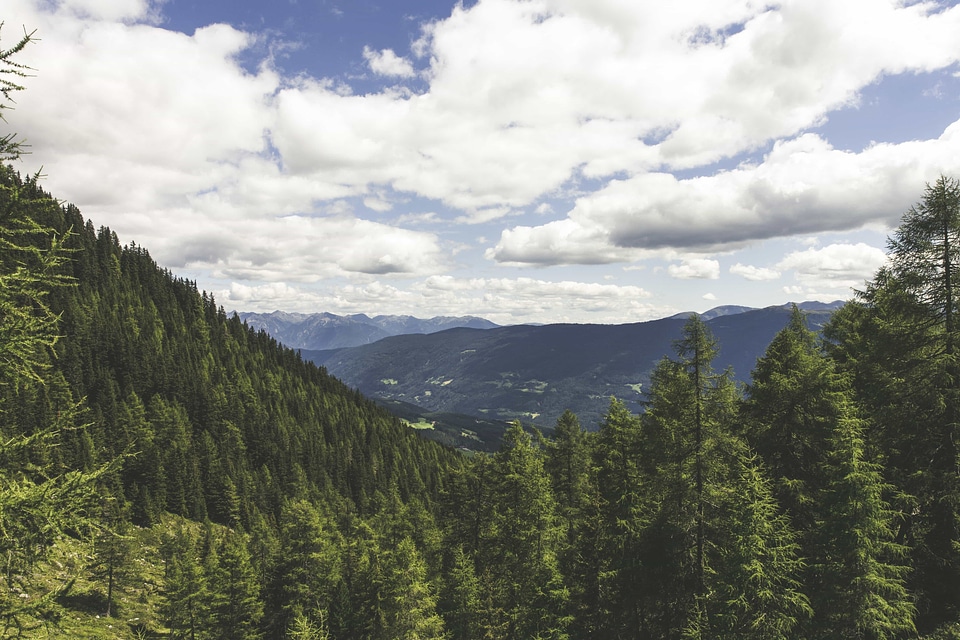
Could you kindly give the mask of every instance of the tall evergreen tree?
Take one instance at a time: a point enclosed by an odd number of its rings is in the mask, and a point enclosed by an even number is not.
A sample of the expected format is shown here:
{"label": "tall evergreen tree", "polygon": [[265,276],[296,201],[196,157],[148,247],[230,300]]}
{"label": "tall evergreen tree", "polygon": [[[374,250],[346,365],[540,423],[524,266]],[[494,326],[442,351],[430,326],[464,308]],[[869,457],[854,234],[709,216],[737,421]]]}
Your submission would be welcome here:
{"label": "tall evergreen tree", "polygon": [[863,402],[870,424],[870,440],[884,452],[888,480],[900,491],[898,508],[904,515],[896,540],[911,547],[910,588],[917,596],[918,626],[924,633],[960,617],[960,471],[957,444],[960,433],[960,378],[957,360],[957,317],[958,267],[960,251],[960,182],[943,176],[925,190],[923,200],[909,210],[888,242],[890,261],[858,295],[858,299],[838,312],[825,329],[831,354],[845,370],[851,373],[859,399]]}
{"label": "tall evergreen tree", "polygon": [[644,509],[648,487],[642,485],[640,419],[631,413],[622,402],[613,398],[600,426],[595,449],[596,478],[599,521],[589,528],[596,536],[596,556],[590,554],[592,570],[586,573],[584,589],[587,602],[595,599],[595,620],[586,624],[601,637],[628,637],[643,628],[641,594],[649,584],[644,577],[639,546],[641,532],[646,525]]}
{"label": "tall evergreen tree", "polygon": [[557,509],[563,541],[558,548],[559,567],[568,591],[568,610],[573,618],[571,637],[589,637],[601,623],[599,584],[603,550],[600,541],[601,520],[600,499],[592,461],[593,437],[582,428],[576,415],[567,410],[558,419],[552,437],[546,441],[545,467],[551,478],[551,484],[557,503]]}
{"label": "tall evergreen tree", "polygon": [[129,573],[129,564],[133,550],[126,505],[121,499],[109,497],[103,500],[101,522],[93,540],[94,570],[95,577],[107,580],[105,617],[111,617],[115,612],[114,604],[117,591],[121,591],[123,585]]}
{"label": "tall evergreen tree", "polygon": [[335,591],[342,575],[341,540],[339,531],[330,518],[314,505],[305,500],[299,499],[286,502],[282,508],[279,557],[268,599],[271,616],[270,627],[271,633],[278,636],[288,629],[295,615],[321,610],[328,611],[332,608]]}
{"label": "tall evergreen tree", "polygon": [[811,532],[816,526],[817,503],[824,481],[820,468],[827,451],[830,437],[839,421],[853,419],[849,414],[853,409],[846,386],[819,347],[816,335],[808,329],[802,312],[794,305],[788,325],[777,334],[757,363],[752,375],[744,410],[748,440],[761,457],[773,481],[776,499],[789,516],[795,528],[803,532]]}
{"label": "tall evergreen tree", "polygon": [[207,638],[209,630],[213,627],[209,607],[209,592],[207,579],[201,562],[198,536],[186,526],[180,526],[171,533],[165,541],[163,550],[165,566],[163,588],[164,601],[163,612],[164,619],[171,632],[171,637],[184,640],[195,640]]}
{"label": "tall evergreen tree", "polygon": [[894,541],[894,516],[882,494],[890,488],[882,481],[879,465],[868,461],[859,423],[854,419],[842,419],[831,434],[829,455],[820,469],[828,482],[817,504],[821,517],[814,541],[812,562],[814,573],[811,588],[815,616],[810,635],[817,638],[901,638],[915,636],[914,605],[905,585],[908,567],[903,564],[907,549]]}
{"label": "tall evergreen tree", "polygon": [[717,348],[705,325],[695,316],[684,327],[682,339],[676,343],[678,360],[662,360],[652,376],[649,406],[644,419],[646,485],[650,503],[649,523],[644,531],[641,560],[650,583],[645,591],[646,635],[673,638],[719,638],[726,637],[789,638],[798,621],[810,608],[800,589],[796,539],[786,519],[778,514],[767,482],[738,432],[738,393],[727,374],[714,374],[710,365]]}
{"label": "tall evergreen tree", "polygon": [[[96,482],[110,472],[109,467],[68,469],[58,449],[72,440],[82,441],[84,412],[66,385],[66,381],[50,367],[60,335],[58,314],[49,306],[53,291],[73,283],[64,271],[68,255],[65,245],[70,233],[59,233],[42,222],[59,211],[58,204],[38,188],[37,175],[22,181],[10,166],[0,166],[0,557],[4,558],[0,578],[0,634],[20,634],[36,616],[57,608],[55,598],[72,583],[72,577],[59,582],[39,579],[40,568],[60,536],[88,537],[96,525]],[[27,67],[14,59],[33,39],[28,33],[11,48],[0,50],[0,121],[13,92],[23,89],[16,81]],[[16,159],[21,151],[15,134],[0,136],[0,162]],[[60,406],[50,407],[45,398],[62,398]],[[26,415],[16,408],[31,405],[37,410]]]}
{"label": "tall evergreen tree", "polygon": [[446,579],[441,593],[439,606],[452,637],[458,640],[480,640],[483,636],[483,628],[481,618],[482,607],[480,585],[475,569],[473,559],[465,553],[461,545],[457,545],[451,553],[448,567],[444,574]]}
{"label": "tall evergreen tree", "polygon": [[516,420],[505,432],[501,449],[493,456],[492,467],[494,482],[493,497],[493,538],[483,557],[486,567],[497,578],[494,598],[505,611],[507,623],[506,638],[564,638],[567,621],[563,611],[565,597],[556,554],[561,535],[556,520],[556,508],[548,477],[544,469],[542,451],[534,446],[531,437]]}
{"label": "tall evergreen tree", "polygon": [[258,640],[261,636],[259,625],[264,615],[264,606],[260,594],[259,586],[247,546],[247,536],[240,531],[226,530],[217,548],[218,564],[216,570],[209,578],[210,586],[212,623],[215,629],[214,638],[225,640]]}
{"label": "tall evergreen tree", "polygon": [[425,563],[417,550],[413,540],[408,537],[402,540],[388,553],[384,575],[384,606],[386,610],[386,622],[383,638],[401,640],[442,640],[446,638],[443,619],[436,612],[437,598],[427,580]]}

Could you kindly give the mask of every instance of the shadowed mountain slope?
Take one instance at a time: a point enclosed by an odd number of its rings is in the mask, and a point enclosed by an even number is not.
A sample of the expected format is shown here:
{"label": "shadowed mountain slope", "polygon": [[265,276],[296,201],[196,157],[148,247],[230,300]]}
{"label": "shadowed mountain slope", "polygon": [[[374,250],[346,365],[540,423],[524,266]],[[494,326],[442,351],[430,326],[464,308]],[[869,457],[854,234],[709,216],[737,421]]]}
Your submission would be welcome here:
{"label": "shadowed mountain slope", "polygon": [[[639,411],[649,374],[660,359],[671,352],[685,319],[677,316],[654,321],[619,325],[561,324],[538,326],[521,325],[482,330],[459,328],[428,335],[405,335],[388,338],[369,345],[330,351],[303,351],[304,357],[324,366],[332,374],[370,397],[408,402],[428,409],[506,420],[520,418],[549,428],[566,408],[576,412],[584,425],[595,427],[613,395],[624,400],[633,411]],[[717,368],[733,367],[737,380],[745,381],[774,335],[788,323],[790,308],[785,306],[716,315],[707,322],[721,344]],[[810,328],[819,328],[829,317],[837,303],[807,309]]]}

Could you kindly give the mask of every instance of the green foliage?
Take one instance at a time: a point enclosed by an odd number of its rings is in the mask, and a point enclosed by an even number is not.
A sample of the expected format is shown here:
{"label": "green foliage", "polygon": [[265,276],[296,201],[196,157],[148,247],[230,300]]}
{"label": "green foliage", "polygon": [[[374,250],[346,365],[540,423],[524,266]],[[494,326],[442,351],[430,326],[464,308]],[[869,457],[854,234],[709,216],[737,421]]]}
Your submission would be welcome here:
{"label": "green foliage", "polygon": [[692,638],[789,638],[800,619],[810,611],[800,580],[799,544],[787,518],[780,514],[767,480],[743,439],[737,434],[739,396],[727,374],[715,375],[709,367],[717,348],[702,322],[694,315],[684,328],[683,338],[677,343],[678,361],[663,360],[652,377],[651,398],[644,420],[647,460],[640,465],[646,471],[640,484],[646,487],[646,524],[641,532],[640,563],[648,568],[649,582],[641,595],[640,617],[651,635]]}
{"label": "green foliage", "polygon": [[[14,58],[25,49],[28,44],[34,40],[34,32],[28,33],[24,31],[24,36],[9,49],[0,48],[0,94],[2,98],[0,102],[0,121],[5,121],[4,111],[11,108],[9,103],[14,103],[13,94],[24,89],[19,83],[20,78],[26,77],[31,69],[23,63],[17,62]],[[5,163],[18,158],[23,151],[21,142],[17,140],[15,134],[10,133],[0,137],[0,163]],[[0,33],[5,23],[0,20]]]}
{"label": "green foliage", "polygon": [[800,531],[808,532],[814,529],[817,497],[823,482],[819,467],[826,453],[829,438],[839,419],[851,419],[852,406],[846,388],[818,347],[815,334],[807,329],[802,313],[794,306],[789,325],[777,335],[755,367],[744,408],[749,440],[761,457],[775,481],[775,496]]}
{"label": "green foliage", "polygon": [[172,638],[204,638],[206,630],[212,627],[208,581],[200,555],[200,537],[193,528],[182,525],[168,534],[163,550],[165,568],[163,588],[164,599],[163,616]]}
{"label": "green foliage", "polygon": [[[0,555],[3,559],[0,580],[0,635],[18,635],[42,621],[55,620],[60,611],[55,599],[67,590],[78,575],[74,573],[51,583],[43,575],[55,545],[66,536],[89,539],[97,525],[95,513],[97,483],[113,469],[108,463],[94,469],[81,449],[89,444],[83,408],[51,363],[58,340],[59,316],[49,303],[53,291],[72,282],[64,270],[68,256],[69,229],[56,230],[38,220],[59,206],[38,188],[36,176],[22,182],[10,167],[0,167]],[[12,92],[22,89],[10,77],[23,76],[25,67],[12,59],[32,40],[27,34],[12,49],[0,50],[0,91],[7,102]],[[12,136],[0,137],[0,160],[15,157],[20,149]]]}
{"label": "green foliage", "polygon": [[[584,433],[574,413],[564,413],[549,439],[511,424],[497,453],[467,458],[418,438],[398,420],[264,334],[248,328],[190,283],[158,267],[146,251],[84,221],[75,207],[57,205],[36,182],[0,170],[0,518],[0,612],[7,637],[45,626],[68,637],[275,638],[385,640],[396,638],[882,638],[955,636],[960,588],[957,457],[958,389],[954,319],[960,186],[942,178],[908,214],[891,243],[892,262],[828,328],[827,356],[797,310],[758,363],[745,400],[728,373],[711,369],[718,346],[699,316],[688,320],[676,345],[676,358],[662,360],[652,374],[646,411],[638,417],[613,398],[598,433]],[[128,627],[93,624],[93,615],[106,613],[111,621],[136,612]],[[0,53],[2,64],[29,42],[30,35],[14,50]]]}
{"label": "green foliage", "polygon": [[892,525],[896,515],[889,508],[882,494],[891,488],[883,482],[879,465],[866,460],[863,440],[858,422],[854,420],[841,420],[832,435],[827,459],[821,470],[828,482],[818,503],[821,518],[814,543],[814,579],[815,635],[822,638],[850,637],[897,638],[915,635],[914,621],[915,609],[905,584],[908,567],[902,564],[907,548],[895,542]]}
{"label": "green foliage", "polygon": [[960,612],[960,481],[957,442],[960,437],[960,374],[955,353],[957,340],[956,314],[958,257],[960,250],[960,186],[957,179],[942,177],[926,189],[923,200],[908,211],[890,241],[890,262],[858,296],[858,301],[839,312],[826,329],[831,357],[849,374],[868,418],[867,445],[878,450],[887,481],[896,488],[891,491],[894,508],[901,514],[896,533],[897,540],[910,548],[908,587],[915,596],[918,612],[918,627],[924,633],[956,620]]}

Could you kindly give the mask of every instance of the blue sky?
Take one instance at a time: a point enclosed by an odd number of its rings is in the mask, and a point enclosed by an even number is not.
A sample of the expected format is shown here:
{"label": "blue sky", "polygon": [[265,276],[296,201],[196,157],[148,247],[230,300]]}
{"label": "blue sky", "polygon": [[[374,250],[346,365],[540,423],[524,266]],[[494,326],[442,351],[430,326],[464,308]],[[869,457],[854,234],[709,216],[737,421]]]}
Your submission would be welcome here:
{"label": "blue sky", "polygon": [[229,310],[484,316],[496,322],[632,322],[725,304],[763,306],[791,301],[844,299],[883,263],[886,235],[939,174],[960,175],[960,10],[955,3],[846,0],[636,2],[632,0],[357,1],[5,0],[0,46],[9,45],[27,28],[41,39],[21,55],[34,71],[7,124],[32,145],[22,170],[43,169],[47,188],[129,242],[145,246],[160,264],[199,283]]}

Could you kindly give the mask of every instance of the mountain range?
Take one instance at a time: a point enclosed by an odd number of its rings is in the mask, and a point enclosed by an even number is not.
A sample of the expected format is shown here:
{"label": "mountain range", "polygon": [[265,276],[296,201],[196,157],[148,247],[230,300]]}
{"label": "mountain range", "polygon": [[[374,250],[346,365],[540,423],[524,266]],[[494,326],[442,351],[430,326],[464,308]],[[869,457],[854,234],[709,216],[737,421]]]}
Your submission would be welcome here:
{"label": "mountain range", "polygon": [[[581,324],[519,325],[481,329],[459,327],[429,334],[391,336],[370,344],[340,349],[300,351],[303,357],[325,367],[333,375],[372,398],[396,407],[413,405],[429,412],[465,414],[490,423],[520,419],[549,429],[566,408],[576,413],[585,427],[595,429],[609,405],[611,395],[623,400],[633,412],[640,412],[650,373],[661,358],[674,355],[673,346],[689,313],[658,320],[620,325]],[[720,352],[714,366],[718,369],[732,368],[735,380],[747,382],[757,359],[789,319],[791,304],[760,309],[733,306],[719,307],[701,315],[719,341]],[[810,329],[819,329],[843,302],[805,303],[798,306],[805,312]]]}
{"label": "mountain range", "polygon": [[314,350],[335,349],[369,344],[390,336],[406,334],[428,334],[458,327],[481,329],[494,328],[498,326],[490,321],[473,316],[453,317],[439,316],[427,319],[421,319],[406,315],[379,315],[372,317],[362,314],[356,314],[343,316],[330,313],[319,313],[307,314],[278,311],[270,313],[237,312],[238,316],[252,328],[264,330],[288,348]]}

